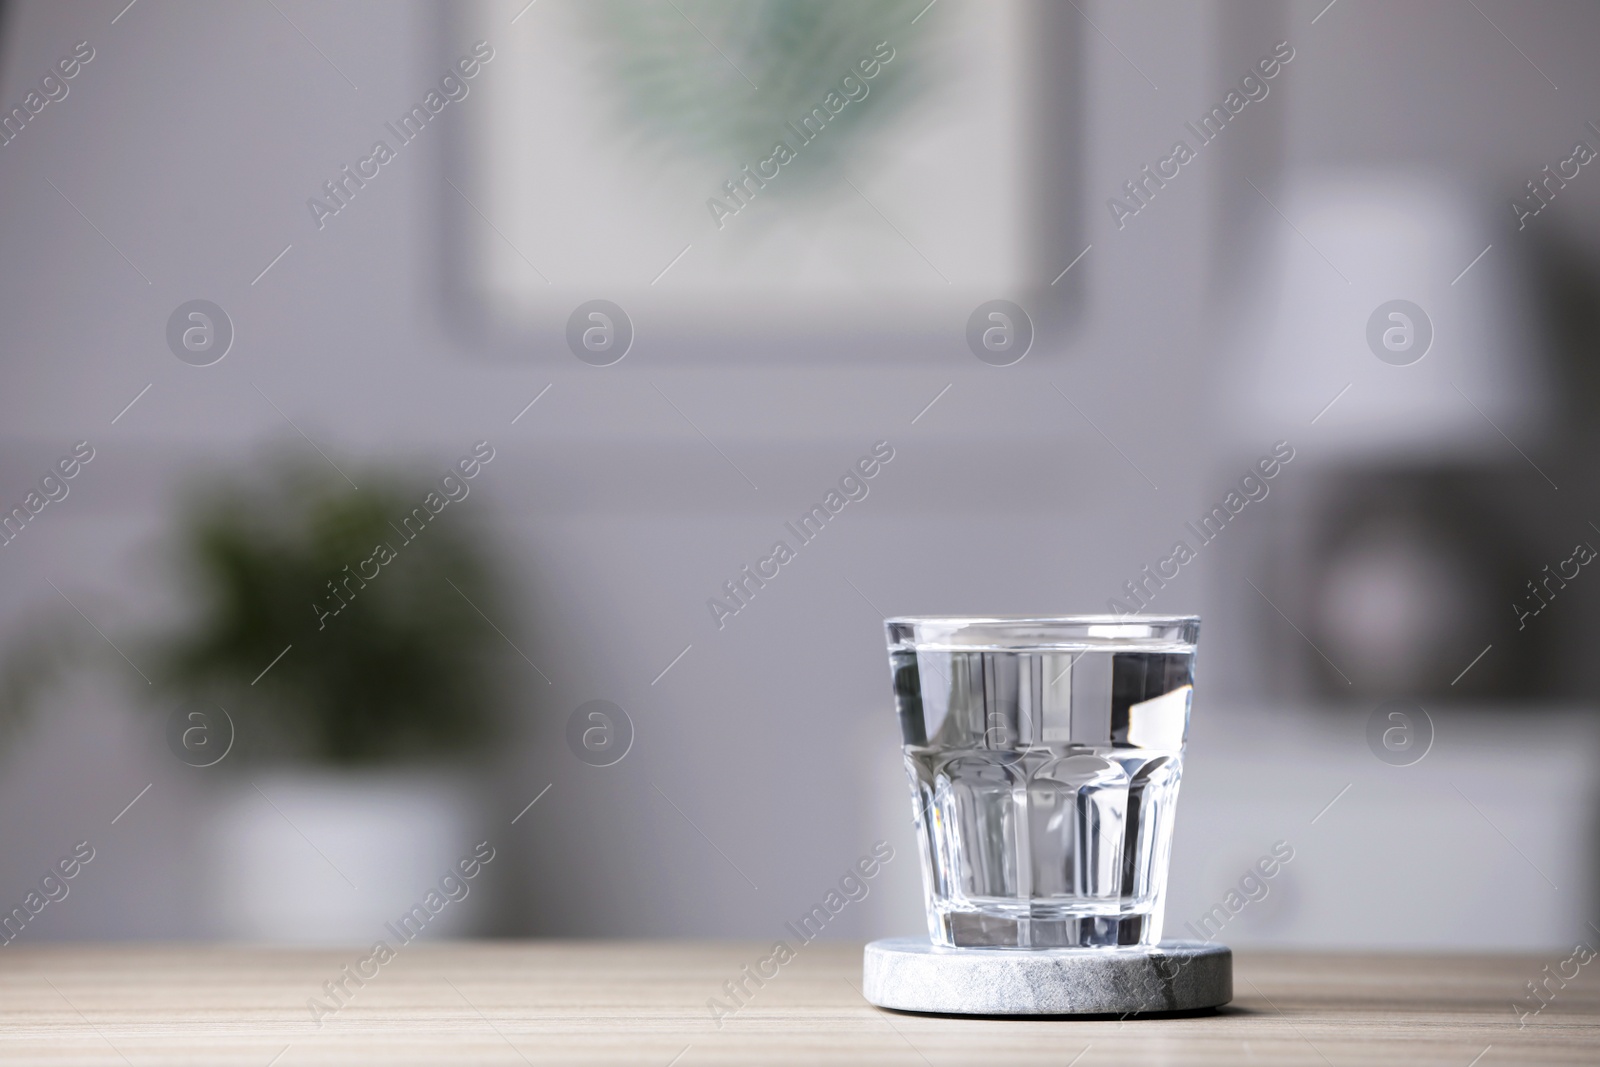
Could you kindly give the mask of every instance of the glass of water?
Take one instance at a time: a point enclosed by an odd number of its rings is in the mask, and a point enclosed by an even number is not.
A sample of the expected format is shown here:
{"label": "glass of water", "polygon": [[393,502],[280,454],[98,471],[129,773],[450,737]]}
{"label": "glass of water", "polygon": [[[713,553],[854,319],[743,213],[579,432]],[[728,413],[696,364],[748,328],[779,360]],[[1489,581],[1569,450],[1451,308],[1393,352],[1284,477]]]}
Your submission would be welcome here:
{"label": "glass of water", "polygon": [[903,617],[885,620],[894,690],[919,844],[930,932],[934,944],[953,947],[1088,948],[1155,945],[1161,938],[1165,886],[1192,692],[1197,616],[1070,616],[1054,618]]}

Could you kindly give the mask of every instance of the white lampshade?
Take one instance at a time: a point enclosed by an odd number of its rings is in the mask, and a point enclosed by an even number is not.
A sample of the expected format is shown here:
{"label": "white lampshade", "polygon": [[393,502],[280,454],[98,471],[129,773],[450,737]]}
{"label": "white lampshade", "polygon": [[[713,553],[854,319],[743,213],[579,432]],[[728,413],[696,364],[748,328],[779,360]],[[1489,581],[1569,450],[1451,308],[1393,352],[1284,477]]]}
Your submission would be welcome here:
{"label": "white lampshade", "polygon": [[[1315,439],[1322,454],[1409,453],[1414,459],[1441,452],[1485,454],[1508,449],[1503,433],[1525,449],[1538,439],[1547,405],[1547,377],[1519,264],[1528,253],[1529,237],[1488,212],[1497,202],[1434,174],[1401,171],[1298,174],[1275,186],[1261,185],[1262,255],[1250,273],[1239,321],[1227,335],[1235,358],[1224,405],[1279,431],[1317,419]],[[1369,343],[1368,324],[1381,305],[1399,299],[1419,305],[1432,325],[1432,340],[1425,355],[1406,366],[1380,359]],[[1389,360],[1403,360],[1413,353],[1389,353]]]}

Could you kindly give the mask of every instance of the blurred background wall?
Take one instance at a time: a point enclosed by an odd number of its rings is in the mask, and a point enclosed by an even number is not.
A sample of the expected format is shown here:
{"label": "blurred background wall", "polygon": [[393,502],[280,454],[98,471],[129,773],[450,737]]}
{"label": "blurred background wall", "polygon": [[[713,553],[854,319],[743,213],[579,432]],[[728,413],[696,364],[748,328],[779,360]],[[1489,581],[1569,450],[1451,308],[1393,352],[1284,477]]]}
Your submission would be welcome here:
{"label": "blurred background wall", "polygon": [[[1070,204],[1070,309],[1014,367],[987,366],[966,349],[964,297],[897,342],[803,344],[785,332],[678,321],[660,345],[643,328],[624,361],[602,369],[578,361],[564,344],[565,306],[522,333],[492,330],[460,279],[462,242],[495,242],[494,222],[459,204],[468,126],[413,146],[320,231],[304,202],[476,38],[454,10],[421,3],[17,3],[5,5],[0,100],[11,108],[80,40],[95,57],[0,153],[0,500],[15,501],[76,441],[90,440],[97,458],[0,556],[0,633],[17,640],[69,597],[76,617],[111,636],[176,609],[167,556],[178,493],[201,468],[251,461],[269,441],[347,466],[394,460],[443,471],[479,439],[497,450],[461,507],[505,561],[495,579],[517,610],[516,642],[490,647],[516,718],[512,738],[472,771],[485,799],[472,838],[496,843],[483,933],[775,937],[880,838],[897,850],[869,899],[839,916],[830,937],[918,930],[920,895],[881,642],[884,614],[1103,611],[1281,440],[1295,459],[1152,599],[1151,610],[1203,614],[1201,671],[1167,912],[1170,930],[1200,916],[1280,839],[1296,858],[1223,935],[1230,943],[1540,947],[1576,938],[1599,913],[1593,668],[1600,581],[1580,572],[1534,616],[1528,587],[1592,540],[1592,266],[1600,250],[1600,181],[1583,165],[1522,228],[1512,205],[1594,131],[1600,11],[1581,3],[1092,3],[1054,24],[1071,78],[1020,99],[1076,125],[1071,182],[1031,194]],[[164,725],[110,670],[67,674],[0,763],[0,900],[20,899],[61,852],[87,838],[98,856],[29,938],[205,937],[209,822],[222,802],[213,777],[172,757]],[[705,604],[879,439],[896,451],[872,488],[721,630]],[[1281,41],[1294,51],[1270,90],[1120,227],[1109,203]],[[237,334],[227,358],[200,373],[172,357],[163,330],[174,307],[198,297],[226,307]],[[626,709],[635,737],[623,760],[603,769],[575,759],[566,738],[573,709],[598,698]],[[1367,345],[1367,319],[1392,298],[1425,308],[1434,334],[1425,359],[1399,367]],[[1374,710],[1396,698],[1426,710],[1427,755],[1405,767],[1368,741]],[[552,0],[486,6],[499,59],[535,47]]]}

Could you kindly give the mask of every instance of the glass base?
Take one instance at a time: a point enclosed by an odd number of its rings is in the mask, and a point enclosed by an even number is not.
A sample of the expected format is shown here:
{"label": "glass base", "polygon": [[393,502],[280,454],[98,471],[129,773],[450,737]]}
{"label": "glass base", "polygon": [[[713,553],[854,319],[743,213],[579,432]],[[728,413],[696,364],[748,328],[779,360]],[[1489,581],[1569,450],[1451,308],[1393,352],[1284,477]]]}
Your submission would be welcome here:
{"label": "glass base", "polygon": [[1102,916],[1065,917],[1061,916],[1025,917],[976,911],[944,911],[935,914],[930,932],[934,944],[962,948],[1110,948],[1151,945],[1159,941],[1160,929],[1152,914],[1142,913]]}

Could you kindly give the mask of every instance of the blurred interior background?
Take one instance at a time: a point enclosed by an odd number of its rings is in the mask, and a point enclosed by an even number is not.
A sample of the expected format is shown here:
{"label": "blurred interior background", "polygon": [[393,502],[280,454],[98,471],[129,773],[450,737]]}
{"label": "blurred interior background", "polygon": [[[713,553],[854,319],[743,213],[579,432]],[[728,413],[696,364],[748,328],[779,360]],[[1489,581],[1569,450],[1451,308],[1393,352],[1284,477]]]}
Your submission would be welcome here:
{"label": "blurred interior background", "polygon": [[[1197,3],[735,2],[236,3],[7,0],[0,9],[0,511],[5,753],[0,758],[0,911],[20,905],[58,858],[87,840],[96,857],[19,936],[42,939],[213,937],[367,941],[486,841],[494,853],[430,933],[776,938],[881,839],[896,857],[827,934],[861,938],[921,929],[920,890],[880,625],[889,613],[1199,612],[1201,664],[1168,898],[1169,932],[1207,913],[1280,840],[1295,858],[1221,935],[1230,944],[1501,948],[1570,944],[1600,918],[1600,726],[1591,646],[1600,635],[1594,466],[1600,251],[1593,4],[1212,0]],[[818,537],[739,605],[727,588],[880,441],[894,456]],[[996,298],[1025,309],[1032,345],[1010,366],[969,346],[969,317]],[[1224,502],[1282,444],[1294,457],[1247,503]],[[1179,539],[1195,558],[1159,576]]]}

